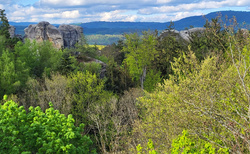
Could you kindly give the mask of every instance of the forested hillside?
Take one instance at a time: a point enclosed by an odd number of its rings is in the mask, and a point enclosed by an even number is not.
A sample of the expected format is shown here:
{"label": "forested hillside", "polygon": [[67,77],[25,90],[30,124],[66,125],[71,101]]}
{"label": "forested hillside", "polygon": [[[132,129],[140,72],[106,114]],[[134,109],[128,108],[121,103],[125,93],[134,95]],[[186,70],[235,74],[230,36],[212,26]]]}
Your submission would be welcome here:
{"label": "forested hillside", "polygon": [[[114,22],[96,21],[98,22],[78,23],[72,23],[73,25],[77,25],[83,27],[85,36],[88,38],[88,43],[92,45],[96,44],[101,45],[109,45],[113,43],[118,41],[124,33],[137,33],[141,35],[143,31],[147,31],[149,30],[154,31],[156,28],[160,33],[167,28],[172,22],[166,22],[162,23],[158,22]],[[206,20],[210,21],[218,16],[220,16],[223,23],[228,25],[232,24],[232,18],[235,17],[240,25],[237,26],[244,28],[250,29],[248,25],[250,24],[250,18],[247,18],[250,16],[250,12],[238,11],[222,11],[220,12],[214,12],[207,14],[203,16],[193,16],[185,18],[174,22],[174,29],[180,31],[192,27],[203,27],[206,22]],[[36,24],[38,23],[26,22],[10,22],[10,25],[16,26],[16,34],[25,35],[24,30],[27,27],[31,24]],[[59,24],[53,24],[54,26],[59,27]]]}
{"label": "forested hillside", "polygon": [[0,96],[1,100],[0,111],[0,153],[128,153],[152,153],[250,153],[250,38],[248,30],[240,30],[235,19],[230,26],[220,23],[219,17],[206,23],[204,31],[192,33],[189,41],[176,38],[173,32],[173,27],[169,26],[164,37],[159,37],[156,31],[144,31],[141,36],[137,33],[125,34],[125,39],[99,50],[97,46],[89,46],[84,36],[74,48],[55,49],[50,42],[20,41],[16,38],[11,38],[8,31],[9,25],[4,10],[0,10]]}

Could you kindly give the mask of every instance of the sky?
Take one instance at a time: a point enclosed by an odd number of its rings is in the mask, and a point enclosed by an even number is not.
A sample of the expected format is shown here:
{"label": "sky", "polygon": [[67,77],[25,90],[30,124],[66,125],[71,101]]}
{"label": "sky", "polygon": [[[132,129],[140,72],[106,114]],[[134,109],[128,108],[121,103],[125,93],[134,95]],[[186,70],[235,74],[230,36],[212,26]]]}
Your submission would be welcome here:
{"label": "sky", "polygon": [[109,21],[152,22],[161,22],[176,21],[186,17],[200,15],[205,15],[211,12],[230,10],[241,11],[250,11],[250,0],[0,0],[0,9],[5,9],[5,12],[9,21],[16,22],[34,22],[47,21],[53,24],[72,23],[83,23],[95,21]]}

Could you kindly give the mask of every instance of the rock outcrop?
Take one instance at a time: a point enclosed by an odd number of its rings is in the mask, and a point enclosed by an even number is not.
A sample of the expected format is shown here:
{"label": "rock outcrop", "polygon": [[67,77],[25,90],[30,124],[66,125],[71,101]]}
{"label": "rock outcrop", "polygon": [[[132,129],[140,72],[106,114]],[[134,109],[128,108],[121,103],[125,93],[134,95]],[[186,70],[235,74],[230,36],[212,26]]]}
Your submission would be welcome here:
{"label": "rock outcrop", "polygon": [[81,35],[83,32],[83,28],[79,26],[71,25],[60,25],[59,28],[57,28],[49,23],[50,22],[42,21],[35,25],[29,25],[29,27],[25,28],[25,38],[27,38],[31,40],[35,40],[39,42],[46,41],[44,40],[49,40],[54,46],[55,47],[59,49],[63,47],[65,48],[69,48],[74,47],[75,44],[81,39]]}
{"label": "rock outcrop", "polygon": [[176,38],[176,40],[184,40],[188,42],[190,42],[191,37],[190,37],[192,33],[200,32],[204,32],[205,30],[205,28],[200,27],[198,28],[191,28],[193,29],[179,31],[175,30],[167,30],[163,31],[159,37],[162,38],[166,37],[167,36],[172,36]]}
{"label": "rock outcrop", "polygon": [[64,46],[63,42],[63,38],[61,33],[56,27],[52,25],[49,22],[43,21],[35,25],[28,25],[30,26],[24,29],[25,33],[25,38],[27,38],[31,40],[35,40],[39,42],[46,41],[44,40],[49,40],[56,48],[60,48]]}
{"label": "rock outcrop", "polygon": [[183,38],[185,40],[189,42],[191,38],[190,39],[191,34],[199,32],[198,33],[204,32],[205,30],[205,28],[199,27],[195,28],[192,28],[188,30],[179,31],[181,32],[179,33],[182,39]]}
{"label": "rock outcrop", "polygon": [[11,38],[15,37],[15,32],[16,28],[14,26],[10,25],[9,29],[9,33]]}
{"label": "rock outcrop", "polygon": [[69,48],[74,47],[75,44],[81,39],[81,35],[83,32],[83,28],[79,26],[71,25],[67,25],[63,24],[61,25],[60,25],[58,29],[61,31],[63,37],[64,45],[65,48]]}

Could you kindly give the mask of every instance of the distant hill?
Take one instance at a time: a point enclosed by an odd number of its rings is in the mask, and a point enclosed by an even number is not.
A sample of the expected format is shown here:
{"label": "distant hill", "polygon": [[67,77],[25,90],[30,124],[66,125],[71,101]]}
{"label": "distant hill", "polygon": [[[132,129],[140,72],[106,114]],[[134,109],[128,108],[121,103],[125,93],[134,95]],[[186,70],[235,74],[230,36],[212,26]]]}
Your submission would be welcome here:
{"label": "distant hill", "polygon": [[[170,23],[170,22],[161,23],[153,22],[102,22],[98,21],[100,22],[95,22],[76,24],[83,27],[84,29],[85,34],[120,34],[128,32],[138,32],[148,30],[153,30],[157,29],[159,31],[166,29]],[[197,27],[202,27],[205,25],[206,21],[207,20],[211,21],[212,18],[216,18],[220,13],[222,21],[225,23],[229,24],[227,20],[226,22],[226,17],[227,15],[227,19],[232,19],[234,15],[235,16],[237,20],[238,23],[241,24],[244,22],[249,25],[250,25],[250,12],[236,11],[223,11],[219,12],[213,12],[203,16],[193,16],[181,19],[182,20],[174,21],[174,28],[177,30],[184,30],[185,28],[189,28],[190,26]]]}
{"label": "distant hill", "polygon": [[[155,22],[107,22],[97,21],[99,22],[79,23],[75,23],[75,25],[83,26],[84,30],[84,34],[86,35],[105,34],[118,35],[126,33],[137,32],[139,32],[147,30],[153,30],[157,29],[159,31],[165,30],[170,23],[170,22],[161,23]],[[180,20],[176,21],[174,21],[174,26],[176,30],[182,30],[191,26],[194,27],[203,27],[206,22],[206,19],[210,20],[217,17],[219,13],[217,12],[213,12],[203,16],[195,16],[184,18]],[[240,24],[244,22],[249,25],[250,25],[250,12],[236,11],[221,11],[220,14],[224,22],[224,23],[228,23],[225,19],[226,15],[230,20],[234,15],[236,18],[238,23],[240,23]],[[24,35],[24,34],[23,30],[31,24],[35,24],[37,23],[23,22],[18,23],[12,22],[10,22],[10,24],[16,27],[16,33]],[[58,23],[53,25],[58,26]]]}
{"label": "distant hill", "polygon": [[231,19],[234,17],[236,17],[238,23],[240,24],[244,23],[248,25],[250,25],[250,12],[240,11],[223,11],[219,12],[213,12],[203,16],[193,16],[181,19],[181,20],[173,22],[175,23],[175,27],[177,30],[181,30],[185,29],[185,28],[190,26],[199,27],[203,27],[207,20],[211,21],[212,18],[215,18],[219,16],[220,14],[222,21],[223,19],[223,23],[225,23],[228,25],[230,24],[228,20],[227,22],[227,19]]}

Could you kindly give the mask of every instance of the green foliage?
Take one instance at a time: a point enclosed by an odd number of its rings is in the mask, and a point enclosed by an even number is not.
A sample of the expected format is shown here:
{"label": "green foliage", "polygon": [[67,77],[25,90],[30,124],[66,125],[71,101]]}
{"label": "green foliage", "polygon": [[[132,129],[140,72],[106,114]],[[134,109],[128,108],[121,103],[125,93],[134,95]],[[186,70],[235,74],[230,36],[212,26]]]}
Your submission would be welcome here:
{"label": "green foliage", "polygon": [[15,70],[15,66],[13,60],[13,54],[11,54],[8,50],[4,50],[1,57],[0,58],[0,84],[1,90],[0,88],[0,93],[1,99],[4,94],[10,94],[15,91],[16,86],[18,86],[18,81],[16,79],[17,74],[16,74]]}
{"label": "green foliage", "polygon": [[80,69],[78,65],[77,59],[73,56],[72,56],[70,51],[66,49],[63,52],[62,56],[59,63],[58,69],[57,69],[61,74],[66,75],[70,73],[75,72]]}
{"label": "green foliage", "polygon": [[132,79],[130,75],[128,70],[127,65],[124,65],[124,67],[120,67],[114,60],[115,59],[111,59],[107,65],[106,68],[106,74],[105,74],[107,79],[106,80],[105,84],[105,88],[110,91],[113,91],[114,93],[121,94],[126,90],[128,90],[132,87],[136,85],[135,84]]}
{"label": "green foliage", "polygon": [[142,144],[145,138],[154,138],[155,144],[158,145],[156,150],[162,153],[167,152],[171,142],[183,129],[187,129],[190,133],[197,134],[203,140],[209,141],[216,147],[214,148],[224,147],[232,151],[241,151],[244,153],[249,153],[249,145],[246,141],[248,137],[247,132],[246,134],[249,124],[247,118],[249,115],[249,101],[247,101],[249,97],[249,85],[250,81],[249,72],[249,64],[246,57],[239,53],[243,59],[237,62],[234,59],[229,66],[221,64],[219,57],[209,57],[200,63],[196,58],[194,53],[190,52],[175,60],[175,63],[172,64],[175,75],[172,75],[169,80],[165,80],[163,84],[159,86],[154,92],[140,99],[141,116],[143,119],[140,126],[134,128],[135,134],[140,132],[141,135],[138,137],[138,142]]}
{"label": "green foliage", "polygon": [[201,62],[202,59],[203,61],[205,57],[213,55],[218,55],[226,52],[226,50],[228,46],[228,38],[227,40],[228,34],[225,30],[223,31],[221,31],[222,27],[221,28],[220,18],[218,17],[216,18],[211,20],[211,22],[206,21],[206,24],[203,26],[206,28],[204,32],[196,32],[192,34],[191,35],[191,44],[190,42],[191,48],[194,52],[196,56]]}
{"label": "green foliage", "polygon": [[80,40],[75,46],[76,48],[75,47],[74,51],[78,52],[83,56],[85,56],[93,58],[99,57],[98,56],[97,50],[98,50],[97,46],[90,46],[87,42],[87,40],[85,36],[83,34]]}
{"label": "green foliage", "polygon": [[101,101],[108,97],[109,95],[103,91],[104,85],[104,81],[101,80],[97,78],[96,74],[92,74],[88,71],[84,72],[86,73],[80,72],[75,73],[77,74],[72,74],[70,83],[69,87],[72,88],[73,96],[73,106],[72,113],[76,120],[77,125],[78,124],[84,122],[85,124],[89,124],[88,118],[88,112],[86,112],[86,110],[96,103]]}
{"label": "green foliage", "polygon": [[[76,44],[76,48],[66,49],[62,51],[56,49],[48,42],[38,43],[34,41],[27,40],[23,43],[10,39],[7,32],[8,22],[3,10],[1,10],[0,39],[0,97],[4,96],[3,102],[8,102],[1,107],[0,132],[0,144],[4,153],[19,153],[23,152],[32,153],[89,153],[91,142],[84,134],[88,134],[94,142],[94,146],[98,148],[98,152],[107,153],[136,153],[135,144],[139,153],[170,153],[249,153],[249,119],[250,111],[249,104],[250,78],[249,74],[250,56],[250,50],[249,36],[241,31],[236,32],[233,27],[221,31],[219,19],[214,19],[209,23],[207,22],[205,31],[201,33],[193,33],[190,42],[184,41],[173,32],[173,22],[168,28],[170,33],[165,36],[157,38],[157,33],[145,32],[140,36],[136,34],[125,35],[126,41],[119,40],[117,44],[113,44],[98,51],[98,45],[89,46],[85,36]],[[98,78],[100,69],[106,70],[104,79]],[[19,107],[8,99],[16,100],[24,107]],[[99,59],[108,65],[95,63],[93,59]],[[97,38],[104,37],[110,38],[114,36],[92,36]],[[54,108],[60,110],[64,115],[59,114]],[[48,102],[54,102],[53,109]],[[143,88],[131,88],[139,85]],[[76,121],[76,128],[71,113]],[[81,123],[87,124],[83,129]],[[29,106],[40,106],[35,109]],[[114,96],[111,91],[119,96]],[[167,80],[161,81],[162,78]]]}
{"label": "green foliage", "polygon": [[105,63],[108,63],[108,58],[105,56],[101,55],[101,56],[94,57],[97,59]]}
{"label": "green foliage", "polygon": [[162,73],[161,76],[162,77],[166,79],[169,78],[169,75],[174,73],[173,72],[173,71],[170,63],[174,61],[174,58],[177,58],[181,56],[182,51],[186,51],[187,50],[187,46],[185,41],[180,39],[178,40],[175,35],[171,33],[172,28],[170,26],[167,33],[170,33],[166,36],[160,37],[159,36],[156,48],[158,53],[154,61],[153,60],[154,69],[155,69]]}
{"label": "green foliage", "polygon": [[7,100],[8,96],[7,98],[7,95],[4,95],[3,99],[4,101]]}
{"label": "green foliage", "polygon": [[124,39],[124,36],[122,35],[101,35],[97,34],[99,35],[86,35],[87,40],[88,40],[87,42],[92,45],[96,44],[101,45],[109,45],[113,43],[118,41],[119,40]]}
{"label": "green foliage", "polygon": [[172,144],[171,153],[174,154],[184,153],[197,154],[207,154],[207,153],[211,154],[220,153],[229,154],[229,150],[226,148],[221,148],[218,150],[215,149],[212,144],[206,141],[199,139],[198,140],[189,135],[187,131],[185,130],[184,130],[181,135],[177,138],[173,140]]}
{"label": "green foliage", "polygon": [[145,90],[149,92],[153,92],[158,83],[162,82],[161,81],[161,72],[157,72],[154,70],[149,70],[145,79],[144,86]]}
{"label": "green foliage", "polygon": [[0,9],[0,36],[4,36],[7,38],[5,39],[10,39],[10,35],[8,29],[9,31],[9,23],[5,13],[4,14],[5,10]]}
{"label": "green foliage", "polygon": [[122,65],[123,60],[124,62],[125,57],[125,53],[120,51],[123,49],[124,45],[123,41],[121,40],[119,40],[117,44],[115,43],[111,44],[113,45],[106,46],[106,47],[102,49],[101,54],[102,55],[106,57],[110,60],[112,61],[113,59],[118,65]]}
{"label": "green foliage", "polygon": [[0,57],[2,54],[3,50],[5,50],[5,44],[6,40],[5,36],[1,35],[0,36]]}
{"label": "green foliage", "polygon": [[3,50],[2,52],[3,52],[1,56],[0,57],[0,88],[1,86],[0,93],[0,94],[1,99],[4,94],[8,94],[14,93],[20,88],[24,87],[28,77],[28,68],[27,70],[24,66],[24,63],[18,60],[14,61],[14,57],[13,53],[12,53],[7,50]]}
{"label": "green foliage", "polygon": [[63,63],[59,60],[62,59],[63,52],[60,50],[55,49],[49,41],[47,41],[40,43],[34,42],[36,41],[31,42],[30,40],[26,40],[25,43],[20,42],[19,41],[15,47],[15,54],[18,60],[25,63],[25,67],[29,69],[30,71],[30,76],[41,77],[43,77],[42,76],[44,72],[47,76],[51,71],[56,71],[60,66]]}
{"label": "green foliage", "polygon": [[58,110],[54,110],[51,102],[50,104],[50,108],[45,111],[45,113],[41,111],[40,107],[35,107],[37,108],[30,107],[27,114],[23,106],[18,107],[16,103],[12,101],[8,101],[1,106],[0,113],[1,117],[0,122],[1,127],[0,128],[0,149],[1,153],[66,153],[94,153],[94,150],[91,150],[91,146],[92,142],[88,136],[82,135],[82,131],[84,126],[82,123],[79,127],[74,127],[74,120],[70,114],[67,118],[64,114],[60,114]]}
{"label": "green foliage", "polygon": [[102,67],[100,63],[92,62],[90,63],[85,63],[83,67],[84,71],[87,71],[93,74],[99,74]]}
{"label": "green foliage", "polygon": [[144,150],[147,152],[143,152],[143,149],[140,144],[138,145],[137,145],[136,149],[137,147],[137,154],[141,154],[145,153],[152,154],[157,154],[159,153],[155,150],[153,142],[150,138],[147,144],[147,150]]}
{"label": "green foliage", "polygon": [[136,81],[140,80],[140,84],[143,90],[143,86],[144,80],[146,76],[146,71],[155,57],[156,53],[155,47],[156,43],[156,39],[154,35],[149,32],[144,32],[144,33],[141,39],[136,33],[128,35],[125,35],[126,39],[125,45],[123,48],[123,52],[126,52],[126,58],[124,61],[127,65],[129,69],[130,74]]}
{"label": "green foliage", "polygon": [[[4,14],[5,10],[0,9],[0,37],[2,37],[2,35],[5,39],[4,43],[3,41],[2,43],[0,38],[0,56],[1,54],[1,48],[7,48],[12,49],[13,49],[15,44],[19,41],[19,39],[15,37],[14,38],[10,38],[10,35],[9,30],[10,26],[7,18],[5,12]],[[3,46],[1,47],[1,43]]]}

